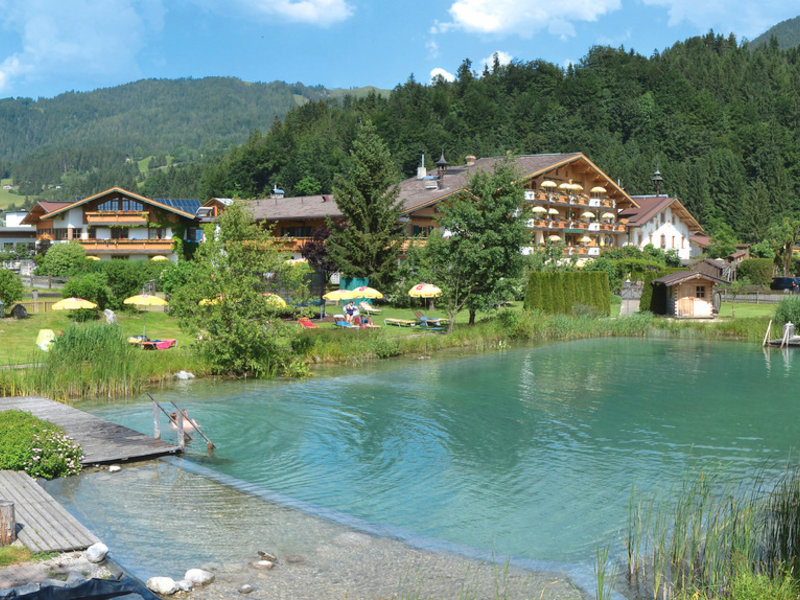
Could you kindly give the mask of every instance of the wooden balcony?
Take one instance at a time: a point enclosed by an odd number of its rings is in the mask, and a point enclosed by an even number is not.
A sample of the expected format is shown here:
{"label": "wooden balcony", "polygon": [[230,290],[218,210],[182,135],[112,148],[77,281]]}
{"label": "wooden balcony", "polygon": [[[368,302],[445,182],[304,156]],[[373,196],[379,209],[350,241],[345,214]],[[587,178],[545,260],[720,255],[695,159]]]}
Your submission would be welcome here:
{"label": "wooden balcony", "polygon": [[149,213],[146,211],[100,211],[96,212],[85,212],[86,223],[92,226],[107,226],[116,225],[139,226],[147,226],[149,219]]}
{"label": "wooden balcony", "polygon": [[173,241],[170,239],[78,239],[88,254],[167,254],[172,253]]}

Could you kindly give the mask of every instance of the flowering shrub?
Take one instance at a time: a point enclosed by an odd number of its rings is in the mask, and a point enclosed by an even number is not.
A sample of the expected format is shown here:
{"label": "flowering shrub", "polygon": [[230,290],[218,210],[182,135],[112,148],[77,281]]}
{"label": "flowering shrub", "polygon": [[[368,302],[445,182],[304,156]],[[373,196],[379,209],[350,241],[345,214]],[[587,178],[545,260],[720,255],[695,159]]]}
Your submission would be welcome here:
{"label": "flowering shrub", "polygon": [[23,470],[32,476],[48,478],[77,474],[80,470],[80,460],[83,454],[81,448],[58,427],[23,411],[9,410],[0,413],[0,469]]}
{"label": "flowering shrub", "polygon": [[48,479],[77,474],[81,469],[80,461],[83,455],[81,448],[70,438],[62,432],[49,430],[39,434],[35,434],[32,440],[31,457],[29,461],[25,463],[25,471],[33,477],[42,477]]}

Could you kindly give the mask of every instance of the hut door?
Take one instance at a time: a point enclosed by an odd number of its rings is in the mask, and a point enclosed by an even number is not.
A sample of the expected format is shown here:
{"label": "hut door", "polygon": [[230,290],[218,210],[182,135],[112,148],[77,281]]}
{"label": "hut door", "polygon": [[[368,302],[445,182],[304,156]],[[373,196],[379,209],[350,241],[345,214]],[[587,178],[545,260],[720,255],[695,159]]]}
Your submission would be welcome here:
{"label": "hut door", "polygon": [[681,297],[678,301],[678,310],[676,316],[681,317],[689,317],[694,316],[694,298],[690,297]]}

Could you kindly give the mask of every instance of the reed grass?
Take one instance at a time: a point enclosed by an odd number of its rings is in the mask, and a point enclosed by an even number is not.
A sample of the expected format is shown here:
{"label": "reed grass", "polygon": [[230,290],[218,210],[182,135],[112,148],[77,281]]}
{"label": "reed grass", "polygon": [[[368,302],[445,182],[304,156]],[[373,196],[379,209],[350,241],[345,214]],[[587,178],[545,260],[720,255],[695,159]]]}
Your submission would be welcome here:
{"label": "reed grass", "polygon": [[673,506],[661,507],[654,498],[645,502],[640,493],[632,492],[626,539],[627,577],[631,595],[636,597],[669,600],[673,598],[704,598],[769,600],[773,595],[748,595],[754,589],[773,590],[780,598],[791,589],[795,599],[800,593],[798,574],[800,550],[800,469],[791,469],[775,484],[768,486],[763,475],[757,477],[748,489],[735,489],[702,475],[695,481],[685,483]]}

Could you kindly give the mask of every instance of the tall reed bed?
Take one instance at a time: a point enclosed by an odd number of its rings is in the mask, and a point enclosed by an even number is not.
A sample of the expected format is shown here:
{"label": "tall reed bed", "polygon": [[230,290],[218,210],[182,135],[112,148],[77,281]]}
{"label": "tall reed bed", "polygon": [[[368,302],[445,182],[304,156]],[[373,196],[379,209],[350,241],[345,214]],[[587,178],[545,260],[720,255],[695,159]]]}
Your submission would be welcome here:
{"label": "tall reed bed", "polygon": [[[767,486],[761,476],[748,490],[734,489],[702,476],[696,481],[685,484],[673,506],[662,507],[654,499],[647,501],[635,491],[632,496],[626,539],[627,578],[631,593],[637,597],[667,600],[674,598],[764,599],[795,598],[800,594],[800,571],[800,471],[793,469],[772,486]],[[749,594],[755,588],[767,591],[754,596]]]}

